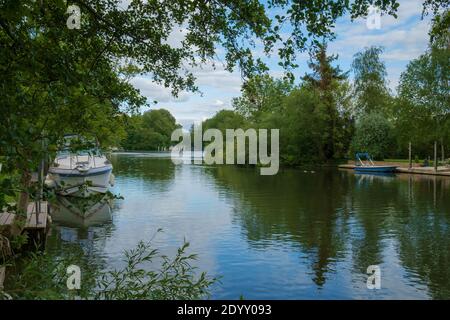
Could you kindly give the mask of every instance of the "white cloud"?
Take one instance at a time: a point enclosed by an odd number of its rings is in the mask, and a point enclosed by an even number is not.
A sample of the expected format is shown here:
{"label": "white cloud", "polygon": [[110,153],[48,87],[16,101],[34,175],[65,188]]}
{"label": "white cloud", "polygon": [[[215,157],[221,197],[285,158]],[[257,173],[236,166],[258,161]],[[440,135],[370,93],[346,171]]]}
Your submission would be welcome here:
{"label": "white cloud", "polygon": [[178,122],[187,130],[192,124],[206,119],[211,117],[220,110],[232,108],[230,101],[212,100],[204,98],[201,98],[200,101],[190,101],[184,104],[162,104],[157,107],[168,109],[173,115],[174,115]]}
{"label": "white cloud", "polygon": [[224,106],[225,103],[222,101],[218,99],[216,99],[214,103],[215,106],[219,106],[220,107]]}
{"label": "white cloud", "polygon": [[344,22],[338,23],[336,30],[338,36],[336,40],[329,45],[330,53],[339,54],[339,65],[349,68],[354,54],[370,46],[381,46],[385,48],[382,58],[386,65],[390,88],[395,92],[401,72],[404,70],[408,62],[420,56],[427,48],[429,38],[428,33],[430,25],[430,20],[429,16],[421,20],[422,6],[422,1],[416,0],[409,1],[400,1],[400,5],[397,19],[389,16],[382,16],[382,24],[380,30],[369,30],[366,26],[365,19],[359,19],[353,23]]}
{"label": "white cloud", "polygon": [[168,37],[168,39],[163,42],[169,45],[173,48],[182,48],[183,44],[182,42],[184,41],[188,33],[187,29],[181,26],[174,26]]}
{"label": "white cloud", "polygon": [[141,94],[148,98],[151,102],[155,100],[159,102],[184,102],[188,101],[191,95],[190,93],[183,91],[178,94],[178,97],[174,97],[171,92],[171,89],[159,85],[150,79],[143,77],[137,77],[133,79],[132,78],[131,82],[133,86],[141,91]]}
{"label": "white cloud", "polygon": [[375,34],[371,33],[366,30],[361,30],[362,32],[358,34],[345,35],[334,42],[330,44],[330,49],[334,52],[338,53],[342,57],[351,57],[357,52],[366,47],[373,46],[381,46],[386,49],[384,59],[401,60],[410,60],[417,57],[421,53],[425,51],[428,41],[428,30],[430,26],[424,21],[413,26],[400,28],[394,28]]}
{"label": "white cloud", "polygon": [[225,69],[225,67],[222,62],[218,61],[210,61],[200,66],[188,69],[196,78],[196,83],[200,86],[207,86],[226,91],[228,92],[239,93],[242,83],[242,79],[237,71],[231,73]]}

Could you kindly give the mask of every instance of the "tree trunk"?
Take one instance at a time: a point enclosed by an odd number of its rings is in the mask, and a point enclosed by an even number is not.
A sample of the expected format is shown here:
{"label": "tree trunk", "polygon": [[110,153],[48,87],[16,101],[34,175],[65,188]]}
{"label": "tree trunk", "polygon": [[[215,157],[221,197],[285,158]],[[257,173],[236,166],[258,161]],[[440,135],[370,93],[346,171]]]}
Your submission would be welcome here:
{"label": "tree trunk", "polygon": [[29,189],[31,185],[31,179],[32,177],[30,171],[27,169],[22,169],[22,175],[20,180],[20,184],[21,192],[20,191],[17,207],[20,213],[21,212],[26,213],[29,200]]}
{"label": "tree trunk", "polygon": [[437,161],[438,163],[437,150],[437,141],[435,141],[434,146],[434,169],[436,173],[438,169],[438,165]]}

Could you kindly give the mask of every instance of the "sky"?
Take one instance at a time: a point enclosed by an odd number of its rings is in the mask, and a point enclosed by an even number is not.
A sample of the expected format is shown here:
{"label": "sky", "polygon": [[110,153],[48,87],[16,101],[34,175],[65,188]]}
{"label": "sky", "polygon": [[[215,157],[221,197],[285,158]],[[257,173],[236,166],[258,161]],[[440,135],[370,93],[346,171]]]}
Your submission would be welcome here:
{"label": "sky", "polygon": [[[337,63],[344,72],[349,70],[354,54],[372,45],[384,47],[384,52],[381,58],[386,64],[389,86],[395,94],[400,75],[410,60],[417,58],[426,50],[429,38],[430,17],[421,18],[423,0],[399,0],[400,5],[397,19],[390,16],[382,16],[380,20],[380,29],[368,29],[366,19],[361,18],[352,22],[348,16],[344,16],[337,21],[335,29],[336,39],[328,44],[328,53],[340,55]],[[219,61],[214,69],[211,63],[193,69],[193,74],[197,78],[196,83],[201,93],[182,92],[176,98],[171,95],[170,89],[158,86],[147,77],[140,76],[133,79],[132,83],[150,101],[158,101],[157,105],[151,105],[152,109],[165,108],[173,114],[179,124],[188,130],[191,124],[213,116],[217,112],[223,109],[232,109],[231,101],[233,97],[239,97],[242,80],[238,69],[232,73],[225,70],[223,65]],[[307,66],[309,58],[306,53],[302,53],[297,56],[299,67],[293,72],[297,79],[310,71]],[[280,77],[283,73],[276,56],[265,60],[270,69],[269,73],[274,77]],[[168,41],[171,45],[176,46],[183,37],[184,31],[176,29]],[[261,49],[257,47],[254,54],[258,55]]]}

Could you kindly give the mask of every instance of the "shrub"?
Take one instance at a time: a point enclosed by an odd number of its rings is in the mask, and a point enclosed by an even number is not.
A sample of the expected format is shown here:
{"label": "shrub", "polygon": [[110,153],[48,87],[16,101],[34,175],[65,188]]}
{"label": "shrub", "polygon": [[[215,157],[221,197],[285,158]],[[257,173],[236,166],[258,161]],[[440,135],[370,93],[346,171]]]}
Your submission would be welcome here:
{"label": "shrub", "polygon": [[[200,275],[196,275],[196,268],[191,265],[192,261],[196,259],[196,255],[185,254],[189,244],[185,243],[179,248],[175,256],[171,258],[161,254],[157,249],[152,248],[151,242],[140,241],[136,248],[124,252],[125,267],[117,270],[98,271],[98,267],[94,266],[83,258],[83,252],[70,249],[71,255],[61,258],[46,252],[32,253],[22,259],[12,262],[11,268],[16,270],[8,277],[4,292],[0,292],[0,298],[25,299],[162,299],[199,299],[209,297],[208,288],[218,279],[209,277],[203,271]],[[67,276],[67,267],[72,264],[79,265],[82,270],[82,281],[80,290],[70,291],[66,287]],[[144,269],[144,265],[151,265],[152,270]],[[161,261],[159,267],[155,265],[157,261]]]}

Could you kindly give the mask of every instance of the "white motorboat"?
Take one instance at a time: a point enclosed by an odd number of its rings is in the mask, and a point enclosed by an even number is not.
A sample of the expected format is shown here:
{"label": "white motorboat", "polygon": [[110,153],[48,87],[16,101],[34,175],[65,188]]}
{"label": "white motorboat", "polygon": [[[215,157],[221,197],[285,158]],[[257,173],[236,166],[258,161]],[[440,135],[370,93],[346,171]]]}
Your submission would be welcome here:
{"label": "white motorboat", "polygon": [[106,193],[109,186],[113,184],[113,178],[112,171],[113,167],[110,161],[96,148],[74,152],[70,150],[70,137],[65,137],[69,142],[57,155],[53,164],[49,168],[46,182],[47,186],[51,186],[56,187],[58,193],[62,195],[69,195],[86,197],[94,193]]}

